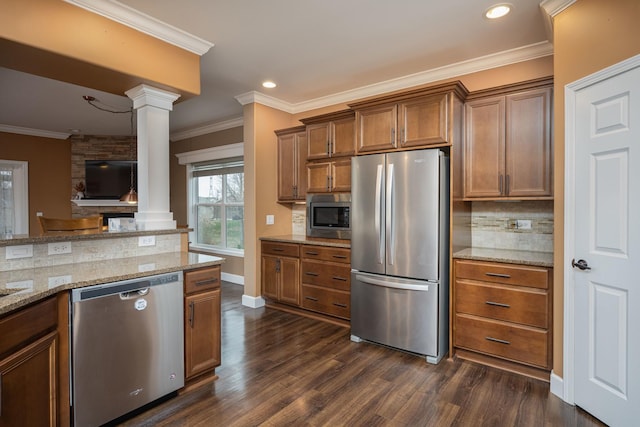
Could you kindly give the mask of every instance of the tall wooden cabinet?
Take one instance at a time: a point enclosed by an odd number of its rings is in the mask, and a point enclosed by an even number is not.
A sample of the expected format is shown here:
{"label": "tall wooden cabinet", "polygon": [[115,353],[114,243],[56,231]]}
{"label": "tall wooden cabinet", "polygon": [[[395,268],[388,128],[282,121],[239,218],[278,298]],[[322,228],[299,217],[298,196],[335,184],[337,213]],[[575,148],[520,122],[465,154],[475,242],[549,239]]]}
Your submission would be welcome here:
{"label": "tall wooden cabinet", "polygon": [[214,266],[184,271],[184,297],[185,353],[185,384],[188,389],[190,384],[216,379],[215,368],[221,364],[221,275],[219,266]]}
{"label": "tall wooden cabinet", "polygon": [[470,200],[476,199],[489,200],[510,198],[515,199],[552,199],[552,128],[551,124],[552,94],[552,79],[546,78],[477,92],[470,94],[465,105],[464,193],[464,198]]}
{"label": "tall wooden cabinet", "polygon": [[58,374],[59,365],[58,356],[58,333],[56,329],[58,318],[56,298],[50,298],[41,302],[0,319],[0,392],[0,426],[56,426],[59,422],[59,415],[57,409],[59,391]]}
{"label": "tall wooden cabinet", "polygon": [[277,138],[278,202],[291,202],[306,200],[307,184],[307,173],[305,167],[307,152],[307,134],[305,126],[296,127],[275,131]]}

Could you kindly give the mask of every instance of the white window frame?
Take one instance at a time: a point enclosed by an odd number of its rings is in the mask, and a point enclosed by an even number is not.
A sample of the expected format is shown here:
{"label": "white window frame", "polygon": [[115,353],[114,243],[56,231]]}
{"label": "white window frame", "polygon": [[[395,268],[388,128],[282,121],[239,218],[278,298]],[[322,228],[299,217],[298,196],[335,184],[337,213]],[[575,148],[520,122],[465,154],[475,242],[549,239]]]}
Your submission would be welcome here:
{"label": "white window frame", "polygon": [[29,234],[29,214],[28,193],[29,189],[28,180],[28,162],[24,161],[4,160],[0,160],[0,164],[4,166],[9,166],[14,169],[12,186],[14,191],[14,215],[15,221],[13,234]]}
{"label": "white window frame", "polygon": [[[232,144],[176,154],[179,164],[186,166],[187,198],[187,202],[188,218],[189,224],[195,224],[196,219],[196,215],[193,208],[195,195],[195,186],[192,178],[193,172],[193,168],[192,164],[201,162],[221,160],[236,157],[244,157],[244,142]],[[213,250],[209,247],[202,246],[197,244],[190,244],[191,247],[197,249],[223,255],[227,255],[237,257],[244,257],[244,249],[218,248]],[[189,239],[192,243],[196,241],[195,231],[189,232]]]}

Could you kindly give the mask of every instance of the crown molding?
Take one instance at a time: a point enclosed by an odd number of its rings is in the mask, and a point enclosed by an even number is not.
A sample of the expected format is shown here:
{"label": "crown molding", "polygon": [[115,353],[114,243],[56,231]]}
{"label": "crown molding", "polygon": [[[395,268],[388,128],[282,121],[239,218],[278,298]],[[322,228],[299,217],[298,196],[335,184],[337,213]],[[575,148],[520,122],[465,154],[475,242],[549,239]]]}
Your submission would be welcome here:
{"label": "crown molding", "polygon": [[545,26],[545,30],[550,41],[553,42],[554,37],[553,32],[553,21],[554,17],[577,1],[578,0],[543,0],[540,4],[540,9],[541,9]]}
{"label": "crown molding", "polygon": [[244,154],[244,142],[237,143],[219,146],[187,152],[174,154],[178,159],[178,163],[181,165],[219,159],[243,156]]}
{"label": "crown molding", "polygon": [[174,142],[220,131],[237,127],[243,126],[244,122],[243,117],[236,118],[200,126],[195,128],[171,133],[170,140]]}
{"label": "crown molding", "polygon": [[18,134],[40,137],[65,140],[72,134],[70,133],[66,133],[43,130],[16,126],[3,124],[0,124],[0,132],[4,132]]}
{"label": "crown molding", "polygon": [[94,13],[176,46],[200,56],[204,55],[214,44],[161,21],[121,3],[115,0],[63,0],[66,2]]}
{"label": "crown molding", "polygon": [[356,100],[401,90],[472,73],[553,55],[553,47],[550,42],[545,41],[530,45],[476,58],[421,72],[330,95],[309,100],[298,103],[289,103],[255,91],[245,93],[234,97],[243,105],[254,102],[262,104],[291,114],[295,114],[339,104],[352,102]]}

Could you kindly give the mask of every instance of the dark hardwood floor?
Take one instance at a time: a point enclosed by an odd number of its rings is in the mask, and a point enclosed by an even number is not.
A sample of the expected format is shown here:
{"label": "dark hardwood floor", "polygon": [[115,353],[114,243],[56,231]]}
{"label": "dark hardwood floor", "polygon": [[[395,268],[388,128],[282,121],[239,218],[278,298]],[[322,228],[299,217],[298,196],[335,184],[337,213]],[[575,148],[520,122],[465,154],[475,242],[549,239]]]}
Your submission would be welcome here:
{"label": "dark hardwood floor", "polygon": [[350,342],[349,329],[267,308],[249,309],[241,305],[242,287],[224,282],[222,291],[222,365],[217,370],[219,378],[216,382],[175,397],[121,424],[125,426],[509,426],[602,426],[597,420],[581,410],[566,404],[551,393],[546,383],[461,360],[444,360],[435,366],[427,364],[424,358],[371,344]]}

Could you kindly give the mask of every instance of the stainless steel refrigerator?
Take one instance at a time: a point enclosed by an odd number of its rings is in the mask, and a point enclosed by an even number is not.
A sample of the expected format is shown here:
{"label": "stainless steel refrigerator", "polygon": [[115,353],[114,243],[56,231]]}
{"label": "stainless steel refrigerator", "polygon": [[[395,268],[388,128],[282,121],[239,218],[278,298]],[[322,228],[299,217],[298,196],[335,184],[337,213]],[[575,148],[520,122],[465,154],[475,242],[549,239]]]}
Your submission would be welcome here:
{"label": "stainless steel refrigerator", "polygon": [[352,158],[352,197],[351,220],[352,227],[351,248],[352,252],[351,311],[351,339],[357,342],[365,340],[424,355],[429,363],[438,363],[448,350],[449,240],[449,158],[439,149],[421,150],[359,156]]}

